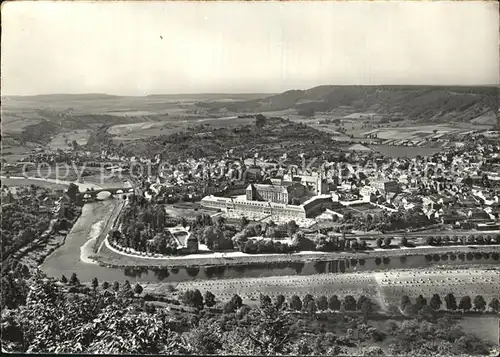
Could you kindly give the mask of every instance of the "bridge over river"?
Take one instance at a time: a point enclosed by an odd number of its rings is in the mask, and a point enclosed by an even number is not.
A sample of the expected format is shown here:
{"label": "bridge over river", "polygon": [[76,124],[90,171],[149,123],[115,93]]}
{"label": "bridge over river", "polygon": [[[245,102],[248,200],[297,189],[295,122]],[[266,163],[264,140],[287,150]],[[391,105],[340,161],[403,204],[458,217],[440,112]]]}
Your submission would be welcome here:
{"label": "bridge over river", "polygon": [[97,199],[97,195],[100,193],[104,192],[108,192],[111,196],[118,194],[134,193],[135,189],[136,188],[128,186],[126,187],[115,187],[111,188],[93,189],[87,189],[86,191],[82,191],[78,194],[84,199]]}

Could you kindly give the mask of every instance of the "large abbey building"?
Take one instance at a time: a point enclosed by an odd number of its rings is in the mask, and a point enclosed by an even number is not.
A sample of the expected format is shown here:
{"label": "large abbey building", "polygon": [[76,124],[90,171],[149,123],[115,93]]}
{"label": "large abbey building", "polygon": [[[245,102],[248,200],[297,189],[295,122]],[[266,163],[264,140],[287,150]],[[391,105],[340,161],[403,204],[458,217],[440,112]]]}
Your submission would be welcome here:
{"label": "large abbey building", "polygon": [[205,207],[220,209],[226,211],[232,211],[249,212],[297,218],[306,218],[310,217],[323,207],[328,207],[333,204],[332,198],[328,191],[328,184],[322,172],[310,175],[294,176],[283,178],[272,178],[270,184],[250,184],[245,191],[245,195],[236,198],[208,196],[202,199],[201,204]]}
{"label": "large abbey building", "polygon": [[257,184],[251,184],[247,187],[246,192],[246,199],[249,201],[267,201],[277,203],[287,204],[291,204],[294,198],[300,199],[305,194],[305,190],[304,186],[297,182],[293,182],[289,185]]}

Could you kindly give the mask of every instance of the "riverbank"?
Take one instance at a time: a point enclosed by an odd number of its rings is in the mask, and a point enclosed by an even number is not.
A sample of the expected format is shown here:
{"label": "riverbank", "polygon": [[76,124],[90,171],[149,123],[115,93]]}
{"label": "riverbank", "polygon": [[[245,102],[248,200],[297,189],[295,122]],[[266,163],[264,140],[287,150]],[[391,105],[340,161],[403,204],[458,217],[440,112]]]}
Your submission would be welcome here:
{"label": "riverbank", "polygon": [[67,235],[79,218],[82,212],[81,208],[78,208],[75,216],[72,221],[68,221],[70,225],[69,229],[57,231],[54,228],[57,219],[52,219],[49,227],[46,232],[43,233],[41,237],[35,240],[26,246],[22,248],[7,260],[13,259],[26,266],[31,271],[41,265],[45,260],[49,256],[57,249],[63,245],[64,245]]}
{"label": "riverbank", "polygon": [[97,236],[104,225],[98,224],[111,215],[116,206],[122,202],[117,200],[112,199],[103,201],[86,204],[83,206],[81,215],[65,238],[64,243],[56,249],[48,256],[40,267],[47,275],[58,278],[63,274],[68,277],[74,272],[78,274],[80,282],[91,281],[93,277],[99,277],[107,270],[96,264],[88,264],[88,259],[92,260],[93,250],[92,240],[89,244],[88,241]]}
{"label": "riverbank", "polygon": [[90,264],[99,264],[90,257],[93,255],[93,247],[99,236],[102,231],[104,224],[104,219],[93,224],[90,231],[89,236],[89,240],[85,244],[80,247],[80,259],[83,263]]}
{"label": "riverbank", "polygon": [[432,246],[426,246],[411,248],[389,249],[380,249],[364,252],[301,252],[290,254],[247,254],[239,252],[195,254],[187,256],[180,256],[165,258],[138,256],[118,251],[109,245],[105,243],[96,259],[102,266],[122,268],[133,266],[138,267],[148,267],[155,268],[160,266],[177,267],[208,266],[232,266],[253,264],[276,263],[310,262],[343,259],[360,259],[417,256],[451,253],[457,254],[470,252],[475,253],[500,253],[500,245],[449,246],[436,247]]}
{"label": "riverbank", "polygon": [[11,185],[17,185],[17,183],[24,186],[26,185],[35,184],[41,186],[46,186],[49,188],[67,188],[71,183],[75,184],[79,186],[79,191],[82,192],[86,191],[88,189],[102,189],[103,187],[93,183],[85,182],[69,181],[31,176],[8,176],[1,175],[0,177],[4,183],[10,182]]}

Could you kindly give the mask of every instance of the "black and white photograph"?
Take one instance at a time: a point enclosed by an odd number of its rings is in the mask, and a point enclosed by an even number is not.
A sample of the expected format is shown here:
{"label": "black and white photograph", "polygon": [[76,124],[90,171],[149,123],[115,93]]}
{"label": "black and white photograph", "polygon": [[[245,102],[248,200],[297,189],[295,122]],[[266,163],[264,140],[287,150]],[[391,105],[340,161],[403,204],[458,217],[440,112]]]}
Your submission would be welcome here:
{"label": "black and white photograph", "polygon": [[498,356],[500,352],[500,13],[498,1],[5,1],[1,7],[1,317],[0,344],[3,353],[140,355],[333,356]]}

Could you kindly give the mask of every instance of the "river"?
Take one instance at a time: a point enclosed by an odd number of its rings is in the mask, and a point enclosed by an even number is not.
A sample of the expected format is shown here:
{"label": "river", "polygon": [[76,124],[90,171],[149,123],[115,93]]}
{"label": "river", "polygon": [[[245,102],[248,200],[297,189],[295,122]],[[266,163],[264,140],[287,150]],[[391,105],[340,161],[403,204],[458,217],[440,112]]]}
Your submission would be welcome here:
{"label": "river", "polygon": [[[253,264],[234,266],[176,268],[168,267],[153,269],[139,267],[119,268],[113,268],[103,267],[91,262],[88,256],[92,255],[89,251],[95,239],[105,227],[108,219],[117,206],[123,202],[119,199],[95,202],[84,205],[82,214],[67,237],[65,244],[53,252],[40,267],[47,275],[59,278],[63,273],[67,278],[75,271],[82,282],[91,281],[95,276],[100,281],[119,281],[128,280],[132,282],[176,282],[197,279],[216,279],[295,275],[308,275],[320,273],[336,273],[385,270],[391,269],[428,267],[438,264],[456,265],[475,264],[499,264],[498,254],[483,255],[471,253],[461,256],[450,254],[381,258],[371,258],[355,260],[351,259],[330,260],[321,262]],[[88,252],[82,261],[81,247]]]}
{"label": "river", "polygon": [[[317,262],[298,262],[263,263],[232,266],[198,267],[184,268],[174,268],[166,267],[151,269],[141,267],[115,268],[102,267],[91,260],[93,244],[102,231],[108,229],[110,217],[114,217],[118,207],[124,203],[120,198],[113,198],[108,200],[88,203],[83,206],[82,213],[65,240],[65,244],[48,256],[40,267],[47,275],[59,278],[63,274],[68,278],[74,271],[82,282],[90,282],[95,276],[100,281],[119,281],[128,280],[132,282],[175,282],[199,279],[222,279],[248,277],[259,277],[297,275],[308,275],[322,273],[336,273],[387,270],[391,269],[428,267],[438,264],[456,265],[477,264],[491,265],[500,263],[498,253],[486,255],[471,252],[464,255],[447,254],[435,255],[382,258],[348,259],[329,260]],[[82,191],[86,188],[86,184],[77,183]]]}

